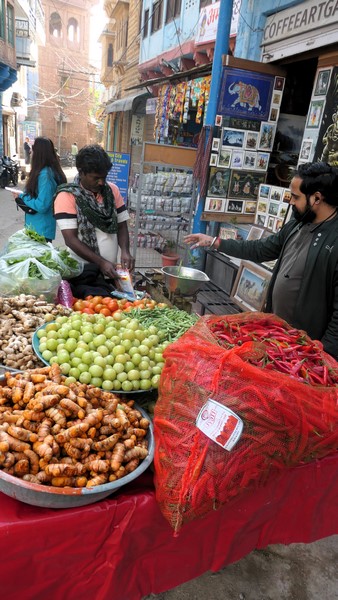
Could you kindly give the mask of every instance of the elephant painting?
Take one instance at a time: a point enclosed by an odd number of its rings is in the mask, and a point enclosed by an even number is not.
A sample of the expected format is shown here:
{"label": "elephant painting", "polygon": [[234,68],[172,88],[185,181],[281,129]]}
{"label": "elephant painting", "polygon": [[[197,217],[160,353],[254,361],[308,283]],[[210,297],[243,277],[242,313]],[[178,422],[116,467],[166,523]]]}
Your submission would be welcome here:
{"label": "elephant painting", "polygon": [[252,111],[254,108],[260,110],[261,110],[260,99],[260,94],[257,88],[251,84],[247,84],[241,81],[233,82],[228,88],[228,93],[232,95],[237,94],[237,98],[233,102],[231,106],[232,108],[239,104],[242,107],[248,109],[248,111]]}

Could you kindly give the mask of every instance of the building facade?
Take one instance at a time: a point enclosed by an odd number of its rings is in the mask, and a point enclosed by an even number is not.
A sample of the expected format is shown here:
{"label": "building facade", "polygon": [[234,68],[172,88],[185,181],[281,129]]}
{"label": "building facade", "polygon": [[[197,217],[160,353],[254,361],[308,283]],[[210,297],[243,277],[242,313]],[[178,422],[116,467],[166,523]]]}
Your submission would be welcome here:
{"label": "building facade", "polygon": [[7,0],[3,0],[1,4],[0,21],[0,106],[0,156],[9,148],[8,138],[15,128],[15,119],[14,112],[10,106],[4,105],[3,92],[10,88],[17,78],[17,71],[15,47],[15,13],[14,2],[7,2]]}
{"label": "building facade", "polygon": [[41,134],[51,138],[54,142],[61,156],[70,151],[72,142],[77,142],[78,147],[97,141],[90,117],[89,110],[91,103],[91,89],[95,72],[89,61],[89,13],[91,6],[97,4],[97,0],[46,0],[43,5],[45,13],[46,33],[46,42],[44,46],[39,46],[38,61],[38,81],[35,98],[41,129]]}

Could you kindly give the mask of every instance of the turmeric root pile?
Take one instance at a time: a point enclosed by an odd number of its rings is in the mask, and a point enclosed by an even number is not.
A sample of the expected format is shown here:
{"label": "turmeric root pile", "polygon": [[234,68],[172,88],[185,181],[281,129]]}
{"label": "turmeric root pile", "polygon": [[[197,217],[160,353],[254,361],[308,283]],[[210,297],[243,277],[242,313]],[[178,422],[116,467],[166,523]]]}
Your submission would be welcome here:
{"label": "turmeric root pile", "polygon": [[5,386],[0,387],[0,469],[26,481],[59,487],[85,487],[89,488],[119,479],[135,470],[139,464],[148,454],[148,442],[146,438],[150,422],[133,406],[135,401],[123,402],[113,394],[93,386],[79,383],[65,384],[58,364],[52,366],[29,370],[17,374],[5,373]]}
{"label": "turmeric root pile", "polygon": [[22,294],[20,295],[6,298],[0,297],[0,363],[8,367],[20,370],[29,369],[43,365],[34,352],[31,344],[33,334],[36,329],[47,321],[53,320],[59,315],[69,315],[71,310],[61,305],[57,305],[49,303],[45,300],[43,296],[38,297]]}

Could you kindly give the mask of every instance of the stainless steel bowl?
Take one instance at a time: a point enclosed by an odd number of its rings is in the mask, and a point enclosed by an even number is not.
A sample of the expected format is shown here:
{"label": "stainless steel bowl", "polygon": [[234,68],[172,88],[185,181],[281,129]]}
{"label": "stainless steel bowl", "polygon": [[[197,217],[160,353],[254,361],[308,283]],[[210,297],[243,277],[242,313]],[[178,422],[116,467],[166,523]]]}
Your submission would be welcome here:
{"label": "stainless steel bowl", "polygon": [[169,292],[174,292],[178,291],[183,295],[193,295],[199,290],[202,284],[209,281],[209,277],[203,272],[199,270],[187,267],[179,266],[170,266],[168,267],[163,267],[161,270],[164,275],[165,280],[165,284]]}
{"label": "stainless steel bowl", "polygon": [[116,492],[122,487],[135,479],[146,470],[153,460],[154,452],[154,443],[153,426],[150,418],[144,410],[135,403],[135,407],[151,422],[148,431],[146,439],[148,439],[148,455],[139,465],[134,471],[116,481],[97,486],[93,488],[69,488],[71,487],[60,488],[32,483],[23,480],[19,478],[8,474],[0,470],[0,491],[9,496],[25,503],[35,506],[58,509],[77,507],[87,505],[101,500]]}

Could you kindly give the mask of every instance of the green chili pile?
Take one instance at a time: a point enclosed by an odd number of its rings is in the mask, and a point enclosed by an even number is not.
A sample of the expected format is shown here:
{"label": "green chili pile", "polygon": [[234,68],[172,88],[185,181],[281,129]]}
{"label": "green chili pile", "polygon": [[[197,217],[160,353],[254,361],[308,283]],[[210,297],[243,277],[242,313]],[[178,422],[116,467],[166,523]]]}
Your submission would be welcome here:
{"label": "green chili pile", "polygon": [[143,309],[135,308],[125,315],[136,319],[146,328],[154,324],[162,333],[161,340],[172,342],[182,336],[191,326],[195,324],[199,317],[194,314],[189,314],[182,310],[167,307],[159,308],[155,307],[154,309]]}

